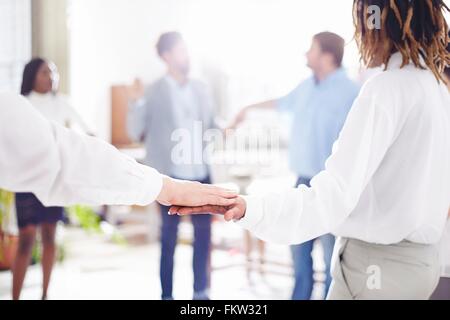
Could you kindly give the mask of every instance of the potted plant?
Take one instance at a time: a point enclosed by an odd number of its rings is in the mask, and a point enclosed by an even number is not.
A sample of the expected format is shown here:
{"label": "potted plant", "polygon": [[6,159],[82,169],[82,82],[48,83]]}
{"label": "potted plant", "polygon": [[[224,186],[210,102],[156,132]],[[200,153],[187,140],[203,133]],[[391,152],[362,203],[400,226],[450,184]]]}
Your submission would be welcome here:
{"label": "potted plant", "polygon": [[6,270],[11,269],[13,262],[14,262],[18,245],[18,236],[10,234],[6,230],[9,224],[11,217],[14,212],[14,194],[5,190],[0,189],[0,270]]}

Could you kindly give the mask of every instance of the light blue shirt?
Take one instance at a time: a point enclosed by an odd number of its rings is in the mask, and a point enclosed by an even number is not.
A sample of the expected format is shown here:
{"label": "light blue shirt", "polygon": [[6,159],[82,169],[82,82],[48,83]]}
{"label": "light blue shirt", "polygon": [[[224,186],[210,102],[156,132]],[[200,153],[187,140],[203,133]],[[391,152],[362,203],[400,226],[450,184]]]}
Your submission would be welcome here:
{"label": "light blue shirt", "polygon": [[337,139],[350,109],[359,91],[359,86],[349,79],[344,69],[339,69],[320,82],[317,82],[316,78],[312,77],[304,81],[286,96],[278,99],[276,103],[279,110],[291,112],[293,116],[289,151],[290,165],[292,170],[300,177],[311,178],[324,169],[325,162],[331,154],[333,144]]}
{"label": "light blue shirt", "polygon": [[[207,165],[203,161],[194,163],[195,159],[203,159],[203,140],[202,132],[200,132],[194,128],[196,121],[198,125],[202,121],[200,108],[198,100],[192,87],[190,81],[183,85],[181,85],[174,80],[171,76],[167,75],[164,79],[168,82],[170,89],[170,95],[174,108],[173,107],[175,122],[178,129],[185,129],[185,132],[190,132],[190,139],[186,140],[191,142],[191,146],[190,151],[192,156],[188,157],[190,161],[187,163],[178,163],[172,166],[172,172],[173,176],[180,179],[193,180],[203,180],[208,176],[209,172]],[[200,136],[196,136],[196,132],[201,134]]]}

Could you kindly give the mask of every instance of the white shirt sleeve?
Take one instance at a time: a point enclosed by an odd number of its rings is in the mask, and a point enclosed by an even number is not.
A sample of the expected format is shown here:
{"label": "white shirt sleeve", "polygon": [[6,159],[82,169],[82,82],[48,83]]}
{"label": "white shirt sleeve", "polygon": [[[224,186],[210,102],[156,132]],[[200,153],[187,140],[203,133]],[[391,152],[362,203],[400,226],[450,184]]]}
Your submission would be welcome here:
{"label": "white shirt sleeve", "polygon": [[71,104],[69,102],[68,98],[64,97],[66,96],[59,95],[58,98],[61,102],[61,107],[64,108],[65,117],[69,123],[71,125],[69,126],[77,125],[86,133],[92,133],[93,131],[89,127],[84,120]]}
{"label": "white shirt sleeve", "polygon": [[84,135],[80,135],[59,125],[51,123],[41,116],[24,98],[14,94],[0,94],[0,187],[6,189],[17,192],[33,192],[46,205],[61,205],[83,204],[98,205],[103,204],[146,205],[154,201],[160,192],[162,185],[162,177],[156,170],[139,164],[102,140]]}
{"label": "white shirt sleeve", "polygon": [[379,166],[392,142],[397,130],[397,125],[392,112],[392,101],[389,97],[377,95],[375,91],[366,86],[356,100],[349,114],[338,140],[334,146],[332,154],[326,163],[326,169],[311,180],[311,189],[303,185],[296,189],[292,189],[282,194],[270,194],[262,197],[254,196],[246,197],[247,209],[245,217],[237,223],[247,229],[263,240],[284,244],[299,244],[331,232],[344,222],[358,203],[360,197],[371,178]]}

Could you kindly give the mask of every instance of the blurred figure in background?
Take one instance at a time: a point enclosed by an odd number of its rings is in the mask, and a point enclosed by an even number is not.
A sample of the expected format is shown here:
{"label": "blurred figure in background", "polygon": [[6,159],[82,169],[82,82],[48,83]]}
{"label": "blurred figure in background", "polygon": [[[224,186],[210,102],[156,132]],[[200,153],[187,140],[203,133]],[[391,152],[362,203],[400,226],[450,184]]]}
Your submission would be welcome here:
{"label": "blurred figure in background", "polygon": [[[42,246],[43,244],[42,256],[43,284],[42,299],[46,299],[49,284],[56,254],[55,237],[57,222],[63,219],[64,208],[60,207],[45,207],[33,193],[17,193],[15,197],[19,232],[19,247],[13,269],[13,299],[19,299],[27,269],[30,263],[38,226],[40,227]],[[68,127],[78,124],[83,129],[88,132],[90,131],[79,115],[68,103],[65,97],[56,92],[57,88],[57,73],[55,65],[40,58],[34,58],[24,68],[21,92],[44,117],[61,125]]]}
{"label": "blurred figure in background", "polygon": [[93,135],[93,132],[74,108],[70,104],[67,97],[58,92],[58,88],[59,76],[57,68],[55,64],[40,58],[35,58],[28,63],[25,67],[21,90],[21,94],[25,96],[30,102],[44,117],[59,124],[72,129],[77,128],[90,135]]}
{"label": "blurred figure in background", "polygon": [[[204,131],[214,127],[214,115],[212,105],[212,100],[204,84],[198,81],[189,78],[190,62],[188,51],[180,32],[169,32],[161,35],[157,43],[157,53],[167,66],[167,73],[145,90],[138,80],[129,90],[130,107],[127,126],[129,135],[133,140],[145,143],[147,153],[146,164],[153,167],[163,174],[179,179],[210,183],[209,167],[204,163],[203,154],[204,146],[202,137]],[[208,269],[211,237],[211,216],[196,216],[191,218],[194,227],[193,260],[194,282],[194,293],[193,298],[198,300],[209,299],[208,293],[209,273]],[[180,217],[170,217],[168,213],[169,207],[161,205],[162,226],[161,231],[161,248],[160,277],[162,289],[162,299],[167,300],[173,299],[173,280],[174,258]],[[184,155],[175,154],[177,139],[186,139],[190,147],[184,151],[189,154],[187,161],[173,158]]]}
{"label": "blurred figure in background", "polygon": [[[313,177],[324,169],[326,159],[330,156],[333,144],[337,139],[349,111],[359,91],[358,86],[350,80],[342,66],[345,42],[343,38],[336,34],[329,32],[323,32],[314,36],[310,50],[306,54],[308,66],[313,71],[313,76],[302,82],[291,92],[287,96],[246,107],[239,113],[235,121],[234,126],[242,122],[250,111],[256,109],[276,109],[283,112],[290,112],[293,116],[293,125],[291,130],[290,149],[290,167],[298,177],[296,186],[303,185],[310,187],[310,182]],[[311,298],[314,283],[313,276],[313,261],[311,255],[315,239],[302,244],[291,246],[295,272],[295,285],[292,296],[293,300],[307,300]],[[330,233],[319,238],[322,244],[326,268],[325,297],[331,283],[330,268],[334,242],[334,238]]]}

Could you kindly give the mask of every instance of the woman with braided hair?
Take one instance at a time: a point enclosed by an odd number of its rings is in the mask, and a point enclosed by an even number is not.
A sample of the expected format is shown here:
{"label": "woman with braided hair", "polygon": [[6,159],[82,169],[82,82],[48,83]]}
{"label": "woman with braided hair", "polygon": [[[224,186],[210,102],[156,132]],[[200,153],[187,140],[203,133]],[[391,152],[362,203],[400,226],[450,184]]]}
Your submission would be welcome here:
{"label": "woman with braided hair", "polygon": [[[324,170],[313,178],[310,187],[303,185],[283,193],[241,198],[231,207],[171,208],[173,214],[193,214],[199,212],[223,213],[227,221],[233,220],[263,240],[286,244],[298,244],[330,232],[339,237],[335,245],[332,272],[333,280],[327,299],[428,299],[436,287],[440,275],[439,242],[443,234],[450,202],[450,96],[445,84],[443,71],[450,61],[446,47],[449,41],[444,12],[449,10],[442,0],[354,0],[355,37],[364,63],[370,67],[383,66],[385,71],[372,78],[364,85],[349,114]],[[378,23],[371,23],[375,13],[380,13]]]}
{"label": "woman with braided hair", "polygon": [[[410,62],[416,67],[422,69],[428,68],[440,80],[445,81],[442,73],[450,61],[450,56],[447,50],[448,40],[448,26],[444,17],[443,10],[449,10],[443,0],[354,0],[354,8],[355,38],[359,47],[362,59],[369,67],[383,65],[387,67],[389,61],[395,53],[400,53],[402,60],[401,68]],[[367,23],[370,17],[370,9],[373,5],[381,9],[381,29],[369,27]]]}

